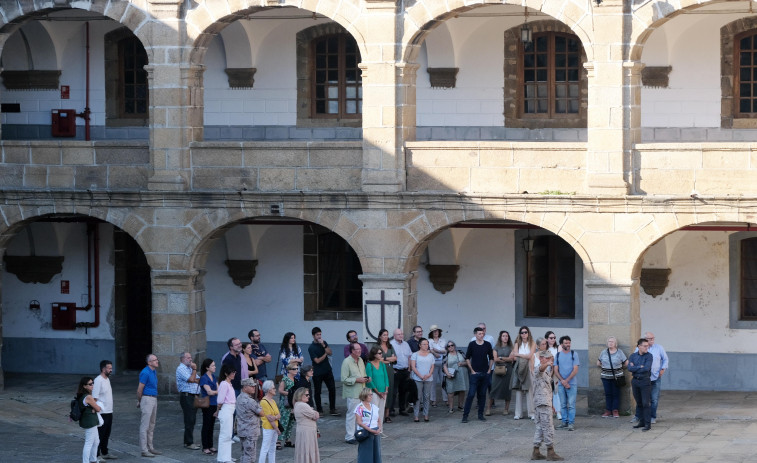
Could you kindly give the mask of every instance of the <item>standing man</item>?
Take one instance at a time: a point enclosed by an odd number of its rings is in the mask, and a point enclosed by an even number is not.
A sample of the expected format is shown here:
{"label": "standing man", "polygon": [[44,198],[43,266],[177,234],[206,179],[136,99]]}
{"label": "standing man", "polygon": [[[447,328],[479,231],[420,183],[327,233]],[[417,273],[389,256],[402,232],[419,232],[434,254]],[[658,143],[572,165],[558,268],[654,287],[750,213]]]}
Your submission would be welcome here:
{"label": "standing man", "polygon": [[308,352],[312,362],[314,375],[313,377],[314,397],[316,408],[319,414],[324,414],[321,399],[322,384],[325,382],[328,390],[329,398],[330,414],[333,416],[339,416],[335,404],[335,385],[332,368],[329,358],[333,353],[327,342],[322,339],[322,333],[320,327],[314,327],[311,331],[313,341],[308,348]]}
{"label": "standing man", "polygon": [[268,380],[266,364],[271,362],[272,358],[266,348],[261,342],[261,335],[257,329],[253,329],[248,332],[248,337],[252,344],[252,357],[258,368],[258,374],[254,377],[262,382]]}
{"label": "standing man", "polygon": [[358,336],[356,330],[351,330],[346,333],[347,344],[344,348],[344,357],[346,358],[351,355],[351,346],[353,343],[357,343],[361,346],[361,352],[360,357],[362,358],[364,363],[368,361],[367,357],[368,355],[368,347],[363,343],[358,342]]}
{"label": "standing man", "polygon": [[360,402],[359,396],[365,385],[369,380],[366,374],[365,365],[360,355],[361,349],[358,343],[354,343],[350,345],[351,349],[351,353],[349,357],[345,358],[341,367],[342,397],[347,399],[347,408],[345,424],[346,430],[345,441],[350,444],[358,444],[353,435],[356,431],[355,414],[355,409]]}
{"label": "standing man", "polygon": [[653,367],[653,355],[648,352],[650,345],[646,338],[640,338],[637,343],[637,351],[632,354],[629,359],[628,369],[632,374],[632,391],[636,405],[636,416],[639,417],[639,422],[633,428],[642,428],[642,431],[647,431],[651,429],[651,415],[652,411],[651,404],[651,374]]}
{"label": "standing man", "polygon": [[558,351],[555,360],[556,367],[555,374],[559,380],[558,389],[562,411],[561,409],[562,422],[558,428],[567,428],[568,431],[574,431],[575,411],[577,395],[577,381],[576,377],[580,364],[579,359],[571,349],[571,338],[568,336],[562,336],[559,341],[563,351]]}
{"label": "standing man", "polygon": [[[645,337],[649,344],[648,352],[652,355],[653,359],[651,374],[651,424],[656,423],[658,405],[661,386],[661,380],[663,375],[668,368],[668,357],[664,348],[655,342],[655,335],[651,332],[646,332]],[[632,419],[632,423],[638,421],[641,417],[637,415]],[[637,347],[636,352],[639,352]]]}
{"label": "standing man", "polygon": [[423,338],[423,328],[419,325],[415,325],[412,332],[413,336],[407,341],[412,352],[415,353],[420,349],[419,344],[421,338]]}
{"label": "standing man", "polygon": [[151,353],[146,358],[147,366],[140,372],[139,379],[139,384],[137,390],[137,407],[141,409],[141,417],[139,433],[141,452],[142,457],[152,457],[163,453],[155,450],[153,443],[153,435],[155,426],[157,407],[157,375],[156,371],[159,366],[159,361],[156,355]]}
{"label": "standing man", "polygon": [[470,373],[469,377],[470,384],[465,403],[462,420],[463,423],[467,423],[474,395],[478,395],[478,419],[481,421],[486,421],[484,414],[487,389],[489,382],[489,377],[488,373],[491,369],[494,361],[492,344],[484,340],[484,330],[478,326],[474,329],[475,340],[469,343],[466,353],[466,357]]}
{"label": "standing man", "polygon": [[242,358],[241,354],[242,348],[242,344],[238,337],[228,339],[227,344],[229,351],[222,359],[222,365],[230,365],[237,372],[233,380],[232,378],[232,386],[237,397],[241,391],[241,379]]}
{"label": "standing man", "polygon": [[256,401],[258,382],[253,378],[246,378],[241,381],[242,387],[242,392],[237,399],[235,412],[237,416],[237,431],[242,443],[242,453],[240,463],[253,463],[256,459],[256,448],[257,440],[261,434],[260,427],[262,412],[261,405]]}
{"label": "standing man", "polygon": [[[483,329],[484,335],[483,339],[488,342],[493,346],[495,345],[495,341],[493,337],[492,336],[487,334],[487,331],[486,324],[482,322],[477,325],[477,326]],[[475,336],[471,338],[471,342],[476,340]]]}
{"label": "standing man", "polygon": [[183,352],[180,357],[180,363],[176,370],[176,379],[177,389],[180,395],[180,404],[183,412],[184,422],[184,448],[192,450],[197,450],[201,448],[199,445],[193,443],[193,432],[196,420],[197,409],[194,406],[194,399],[199,393],[199,378],[196,365],[192,360],[191,352]]}
{"label": "standing man", "polygon": [[554,430],[552,418],[552,386],[554,356],[548,349],[543,351],[538,351],[534,368],[534,382],[533,380],[535,415],[534,419],[536,427],[533,443],[533,449],[531,460],[541,460],[546,458],[540,452],[540,447],[542,442],[546,445],[548,453],[546,459],[550,461],[561,461],[565,459],[556,454],[553,447],[554,434]]}
{"label": "standing man", "polygon": [[112,427],[113,401],[111,384],[108,377],[112,374],[112,362],[108,360],[102,360],[100,363],[100,373],[94,380],[94,384],[92,392],[92,397],[97,401],[102,402],[100,414],[103,420],[103,425],[98,428],[98,432],[100,441],[98,450],[99,456],[105,459],[117,459],[118,457],[109,454],[108,449],[108,442]]}
{"label": "standing man", "polygon": [[397,361],[393,366],[395,374],[394,380],[396,395],[393,392],[390,405],[390,416],[395,416],[394,410],[395,398],[396,397],[400,415],[405,416],[409,416],[406,411],[407,403],[408,382],[410,378],[409,365],[409,359],[413,352],[407,342],[404,342],[404,334],[400,328],[394,330],[393,337],[390,342],[395,351],[397,357]]}

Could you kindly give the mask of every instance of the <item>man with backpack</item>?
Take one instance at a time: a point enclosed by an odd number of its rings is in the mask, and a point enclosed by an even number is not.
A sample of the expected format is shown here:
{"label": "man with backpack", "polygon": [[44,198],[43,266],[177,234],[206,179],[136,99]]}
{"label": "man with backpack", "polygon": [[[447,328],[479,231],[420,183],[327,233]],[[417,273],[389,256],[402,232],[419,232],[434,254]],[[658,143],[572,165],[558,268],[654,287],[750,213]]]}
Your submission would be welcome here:
{"label": "man with backpack", "polygon": [[559,339],[562,349],[555,355],[555,374],[559,380],[558,391],[562,408],[561,412],[562,418],[562,422],[558,427],[570,431],[574,431],[575,412],[577,395],[577,382],[576,377],[580,364],[578,356],[571,349],[571,338],[568,336],[563,336]]}

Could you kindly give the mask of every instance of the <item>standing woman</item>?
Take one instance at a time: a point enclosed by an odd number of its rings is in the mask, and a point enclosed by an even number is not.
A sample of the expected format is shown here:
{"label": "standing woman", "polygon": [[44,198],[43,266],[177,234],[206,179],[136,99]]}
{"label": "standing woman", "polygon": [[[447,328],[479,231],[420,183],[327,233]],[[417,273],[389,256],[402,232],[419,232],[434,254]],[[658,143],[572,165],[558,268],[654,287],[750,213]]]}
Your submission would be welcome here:
{"label": "standing woman", "polygon": [[260,403],[262,410],[261,422],[263,430],[263,437],[261,443],[261,451],[259,459],[259,463],[266,463],[266,458],[268,458],[268,463],[275,463],[276,451],[276,443],[279,432],[278,423],[281,415],[274,399],[276,392],[275,382],[267,379],[263,384],[262,388],[264,393],[264,397]]}
{"label": "standing woman", "polygon": [[457,351],[455,343],[450,340],[446,345],[447,353],[443,359],[443,369],[446,376],[446,391],[448,399],[449,414],[454,412],[454,398],[456,394],[458,398],[458,408],[463,410],[463,406],[468,387],[468,376],[465,371],[468,363],[464,355]]}
{"label": "standing woman", "polygon": [[615,378],[623,375],[623,368],[627,366],[628,361],[624,352],[617,348],[617,342],[616,338],[611,336],[607,340],[607,349],[603,350],[600,354],[596,365],[601,368],[601,379],[604,387],[606,404],[606,409],[602,416],[619,418],[620,390],[616,383]]}
{"label": "standing woman", "polygon": [[532,382],[534,358],[533,357],[536,350],[536,346],[530,330],[527,326],[522,326],[519,331],[519,335],[515,343],[513,351],[511,355],[515,362],[514,370],[511,389],[515,391],[516,397],[515,414],[514,419],[519,420],[522,416],[522,408],[523,396],[525,395],[527,403],[527,411],[530,418],[534,419],[533,393]]}
{"label": "standing woman", "polygon": [[[394,369],[392,365],[396,363],[397,357],[393,347],[389,341],[389,334],[387,329],[380,329],[378,336],[378,345],[382,351],[382,361],[386,368],[388,379],[388,391],[387,396],[389,401],[394,400],[394,387]],[[391,423],[392,421],[389,415],[389,411],[393,409],[393,405],[390,401],[384,412],[384,423]]]}
{"label": "standing woman", "polygon": [[281,420],[282,430],[276,445],[277,450],[281,449],[282,441],[286,447],[296,447],[290,440],[292,429],[294,424],[292,418],[292,410],[289,405],[288,395],[294,392],[295,379],[298,371],[298,364],[292,363],[287,366],[287,374],[279,384],[279,408],[281,415],[280,422]]}
{"label": "standing woman", "polygon": [[287,375],[287,367],[291,364],[297,366],[297,377],[299,377],[299,366],[303,363],[304,359],[301,349],[297,346],[295,334],[292,332],[288,332],[284,334],[279,354],[279,360],[281,367],[279,374]]}
{"label": "standing woman", "polygon": [[218,451],[213,446],[213,431],[216,414],[218,389],[217,380],[214,374],[216,370],[215,362],[211,359],[205,359],[201,365],[200,394],[201,397],[209,397],[209,408],[202,408],[202,415],[203,419],[201,431],[201,439],[204,454],[211,455]]}
{"label": "standing woman", "polygon": [[243,343],[243,357],[242,368],[247,370],[247,375],[242,375],[242,379],[248,378],[254,378],[258,373],[258,368],[252,356],[252,350],[253,348],[252,343]]}
{"label": "standing woman", "polygon": [[236,371],[230,364],[224,364],[221,369],[217,394],[217,409],[216,414],[220,423],[217,460],[220,463],[232,462],[231,450],[234,415],[236,403],[236,396],[231,381],[236,377]]}
{"label": "standing woman", "polygon": [[491,402],[487,407],[488,411],[495,400],[505,400],[505,408],[502,414],[508,416],[511,399],[511,390],[510,388],[512,377],[514,359],[510,356],[513,350],[513,345],[508,331],[503,330],[499,332],[498,338],[493,350],[493,354],[495,363],[495,368],[490,395]]}
{"label": "standing woman", "polygon": [[367,439],[359,443],[357,463],[381,463],[380,435],[382,431],[382,425],[378,409],[372,402],[373,392],[368,388],[364,388],[359,395],[361,403],[351,412],[356,414],[356,429],[361,428],[367,430],[369,434]]}
{"label": "standing woman", "polygon": [[[441,388],[444,375],[442,367],[442,359],[446,352],[446,340],[441,337],[443,331],[436,325],[432,325],[429,332],[429,346],[430,350],[434,356],[435,363],[434,366],[434,373],[433,377],[434,381],[431,391],[431,396],[430,398],[432,407],[436,407],[436,392],[437,386]],[[442,388],[441,391],[443,402],[447,401],[447,392]]]}
{"label": "standing woman", "polygon": [[386,401],[389,387],[388,380],[387,368],[383,362],[383,351],[378,345],[371,348],[368,355],[369,361],[366,367],[366,375],[371,379],[366,383],[366,387],[373,390],[373,404],[377,406],[379,410],[379,418],[384,416]]}
{"label": "standing woman", "polygon": [[94,380],[90,377],[82,377],[78,386],[76,398],[82,408],[82,414],[79,422],[79,426],[85,429],[85,437],[84,446],[82,452],[82,463],[96,463],[99,461],[97,457],[97,451],[99,443],[99,437],[98,433],[99,419],[97,413],[101,411],[92,395],[92,390],[94,386]]}
{"label": "standing woman", "polygon": [[296,390],[293,395],[294,407],[293,411],[296,421],[296,438],[297,446],[295,450],[295,463],[320,463],[317,422],[320,417],[319,413],[308,404],[310,400],[310,390],[304,387]]}
{"label": "standing woman", "polygon": [[430,391],[433,387],[434,356],[429,349],[429,341],[425,338],[419,339],[419,350],[411,355],[409,362],[409,367],[411,371],[411,376],[416,385],[418,398],[414,405],[414,421],[419,423],[419,415],[422,410],[425,422],[429,422],[429,413]]}
{"label": "standing woman", "polygon": [[[557,379],[554,375],[553,378],[553,385],[552,389],[553,397],[553,412],[558,420],[562,420],[561,411],[561,404],[558,392]],[[548,331],[544,334],[547,341],[548,349],[555,359],[560,348],[560,346],[557,341],[556,334],[552,331]]]}

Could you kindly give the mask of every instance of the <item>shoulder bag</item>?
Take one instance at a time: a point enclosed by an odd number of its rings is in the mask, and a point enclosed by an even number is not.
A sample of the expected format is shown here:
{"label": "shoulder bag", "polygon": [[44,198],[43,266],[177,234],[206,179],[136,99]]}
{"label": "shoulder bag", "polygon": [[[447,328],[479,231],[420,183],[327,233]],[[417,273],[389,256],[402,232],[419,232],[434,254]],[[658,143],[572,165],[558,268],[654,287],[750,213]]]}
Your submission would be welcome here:
{"label": "shoulder bag", "polygon": [[207,396],[202,397],[198,394],[199,395],[195,395],[193,403],[194,408],[203,408],[201,409],[209,408],[210,398],[210,397],[206,395]]}
{"label": "shoulder bag", "polygon": [[[360,427],[355,431],[354,436],[356,441],[358,442],[362,442],[369,438],[371,434],[366,428]],[[369,421],[368,426],[370,426],[370,422],[372,418],[372,413],[373,407],[371,407],[371,414],[369,418]]]}
{"label": "shoulder bag", "polygon": [[620,388],[624,387],[626,384],[626,379],[624,375],[622,373],[622,369],[619,373],[621,374],[617,377],[616,374],[614,370],[613,364],[610,352],[608,347],[607,351],[609,364],[610,364],[612,375],[613,375],[616,386]]}

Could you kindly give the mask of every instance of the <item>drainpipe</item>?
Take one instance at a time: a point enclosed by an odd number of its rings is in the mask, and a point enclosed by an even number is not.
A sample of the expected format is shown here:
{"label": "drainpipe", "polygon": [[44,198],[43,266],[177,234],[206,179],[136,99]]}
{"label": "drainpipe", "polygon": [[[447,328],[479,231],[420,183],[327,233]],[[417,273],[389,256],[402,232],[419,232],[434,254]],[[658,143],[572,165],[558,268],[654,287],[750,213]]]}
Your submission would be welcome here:
{"label": "drainpipe", "polygon": [[[88,302],[86,306],[82,307],[77,307],[77,310],[88,311],[94,307],[95,311],[95,318],[94,322],[80,322],[75,325],[78,327],[84,327],[87,334],[89,328],[95,328],[99,326],[100,322],[99,267],[99,225],[89,223],[87,227],[88,280],[87,284],[88,292]],[[92,274],[93,260],[94,262],[94,306],[92,303]]]}
{"label": "drainpipe", "polygon": [[77,116],[83,118],[85,122],[85,140],[90,141],[90,97],[90,51],[89,28],[89,22],[85,22],[85,50],[86,48],[85,57],[86,66],[85,77],[85,107],[83,112],[77,114]]}

